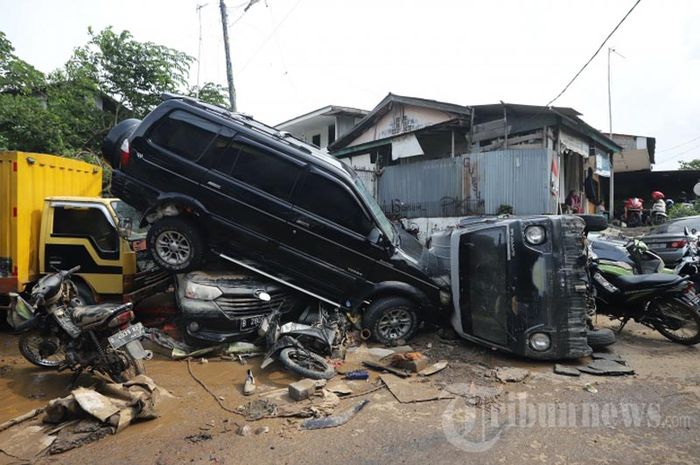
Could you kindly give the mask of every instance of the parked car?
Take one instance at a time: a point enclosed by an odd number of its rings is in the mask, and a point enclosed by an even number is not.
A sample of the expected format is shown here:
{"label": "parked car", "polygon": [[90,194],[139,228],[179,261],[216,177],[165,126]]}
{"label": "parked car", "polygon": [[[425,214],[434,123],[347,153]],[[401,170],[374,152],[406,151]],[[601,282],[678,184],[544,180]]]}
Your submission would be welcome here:
{"label": "parked car", "polygon": [[664,261],[667,267],[674,267],[688,251],[689,241],[685,234],[685,227],[690,231],[693,240],[697,240],[697,236],[700,229],[700,216],[692,216],[671,221],[654,228],[647,234],[641,237],[641,238],[653,252],[660,256]]}
{"label": "parked car", "polygon": [[[177,289],[176,299],[179,310],[183,334],[189,345],[209,345],[247,339],[255,334],[263,319],[275,310],[279,310],[283,314],[299,310],[304,301],[304,296],[270,280],[264,279],[242,269],[229,271],[197,271],[177,275],[176,283]],[[271,298],[267,301],[260,298],[263,293]]]}
{"label": "parked car", "polygon": [[[165,269],[180,273],[200,268],[209,249],[220,257],[341,308],[363,311],[363,325],[381,342],[410,338],[416,332],[420,320],[429,310],[449,303],[449,286],[430,278],[421,262],[423,248],[405,250],[396,230],[351,168],[317,148],[242,115],[186,97],[165,95],[162,103],[141,121],[133,119],[122,121],[110,131],[103,144],[102,153],[114,169],[111,192],[145,213],[143,223],[151,224],[146,241],[155,261]],[[281,279],[280,275],[289,275],[291,279]]]}

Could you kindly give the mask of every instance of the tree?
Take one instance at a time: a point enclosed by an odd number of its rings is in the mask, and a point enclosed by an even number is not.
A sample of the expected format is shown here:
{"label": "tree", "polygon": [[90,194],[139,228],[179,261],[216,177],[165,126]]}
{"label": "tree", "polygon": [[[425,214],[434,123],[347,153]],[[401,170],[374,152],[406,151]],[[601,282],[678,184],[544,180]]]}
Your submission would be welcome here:
{"label": "tree", "polygon": [[186,95],[197,98],[204,102],[224,107],[228,107],[228,96],[227,89],[220,85],[210,82],[206,82],[201,88],[197,88],[197,86],[193,86],[188,89]]}
{"label": "tree", "polygon": [[45,78],[43,74],[32,66],[19,58],[14,53],[14,48],[4,33],[0,30],[0,93],[5,94],[27,94],[42,88],[45,82]]}
{"label": "tree", "polygon": [[696,160],[686,161],[679,161],[680,167],[679,165],[679,170],[700,170],[700,159],[694,159]]}
{"label": "tree", "polygon": [[121,110],[125,107],[129,108],[134,116],[142,117],[159,103],[159,95],[163,92],[174,92],[186,84],[192,57],[182,52],[150,42],[140,42],[135,40],[129,31],[118,33],[109,27],[96,34],[89,27],[90,40],[87,45],[75,49],[72,59],[66,66],[69,75],[78,69],[87,72],[101,91],[115,99],[118,103],[113,116],[115,124],[119,119]]}

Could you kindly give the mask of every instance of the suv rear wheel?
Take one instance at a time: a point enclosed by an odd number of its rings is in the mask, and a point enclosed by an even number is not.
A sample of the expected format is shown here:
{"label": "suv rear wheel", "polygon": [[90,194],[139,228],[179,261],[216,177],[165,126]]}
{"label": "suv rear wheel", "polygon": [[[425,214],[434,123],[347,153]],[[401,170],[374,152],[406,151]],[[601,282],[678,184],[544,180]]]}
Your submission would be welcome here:
{"label": "suv rear wheel", "polygon": [[204,260],[204,244],[201,233],[190,220],[182,217],[166,217],[157,221],[150,227],[147,237],[148,248],[155,262],[163,269],[174,272],[185,272],[198,268]]}
{"label": "suv rear wheel", "polygon": [[372,338],[381,343],[389,345],[394,343],[399,340],[407,341],[414,336],[418,328],[419,322],[416,303],[406,298],[397,296],[390,297],[381,297],[372,302],[364,313],[363,318],[363,327],[370,330]]}

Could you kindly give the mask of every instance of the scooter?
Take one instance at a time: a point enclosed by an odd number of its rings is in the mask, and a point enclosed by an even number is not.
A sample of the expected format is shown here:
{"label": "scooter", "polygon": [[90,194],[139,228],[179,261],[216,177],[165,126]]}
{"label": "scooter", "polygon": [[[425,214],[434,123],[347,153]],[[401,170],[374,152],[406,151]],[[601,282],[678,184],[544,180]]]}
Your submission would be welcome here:
{"label": "scooter", "polygon": [[639,198],[628,198],[624,205],[624,209],[625,215],[624,220],[628,227],[636,227],[642,225],[642,220],[643,200]]}
{"label": "scooter", "polygon": [[667,220],[667,214],[666,210],[667,208],[666,203],[663,199],[659,199],[655,201],[651,208],[650,216],[650,220],[652,225],[659,225],[665,223]]}
{"label": "scooter", "polygon": [[134,376],[145,373],[143,361],[152,358],[152,352],[144,350],[140,340],[145,332],[142,324],[131,325],[134,316],[131,303],[119,304],[84,305],[78,296],[77,288],[70,277],[81,268],[77,266],[69,270],[49,274],[40,279],[33,287],[28,301],[18,294],[13,294],[7,322],[21,335],[19,339],[19,351],[29,362],[40,367],[60,370],[69,369],[75,373],[75,380],[84,370],[102,372],[117,383],[125,382]]}
{"label": "scooter", "polygon": [[[282,304],[264,318],[258,330],[258,334],[265,339],[268,350],[260,369],[265,368],[276,360],[280,361],[285,368],[305,378],[318,379],[331,379],[335,374],[335,370],[326,360],[323,356],[332,356],[336,344],[342,342],[340,318],[337,308],[332,315],[319,305],[315,310],[308,308],[301,315],[298,322],[288,322],[281,325],[282,310]],[[259,290],[258,298],[265,301],[269,301],[269,295]]]}
{"label": "scooter", "polygon": [[619,319],[622,323],[618,333],[623,329],[630,319],[656,330],[671,341],[686,345],[693,345],[700,342],[700,297],[696,296],[694,284],[687,277],[666,273],[624,274],[610,268],[610,264],[602,263],[591,250],[591,258],[589,268],[595,295],[596,312],[607,315],[613,319]]}

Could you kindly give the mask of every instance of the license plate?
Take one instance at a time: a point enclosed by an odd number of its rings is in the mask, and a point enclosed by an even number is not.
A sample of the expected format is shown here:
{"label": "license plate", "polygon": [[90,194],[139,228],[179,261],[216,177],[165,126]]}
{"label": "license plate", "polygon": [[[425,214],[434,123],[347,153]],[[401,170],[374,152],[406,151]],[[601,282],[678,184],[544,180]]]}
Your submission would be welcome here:
{"label": "license plate", "polygon": [[145,332],[143,325],[140,323],[131,326],[126,329],[119,332],[109,337],[108,341],[113,348],[117,349],[135,340],[139,340],[144,336]]}
{"label": "license plate", "polygon": [[265,316],[254,316],[256,317],[242,318],[240,321],[240,330],[255,328],[259,327],[263,320]]}

